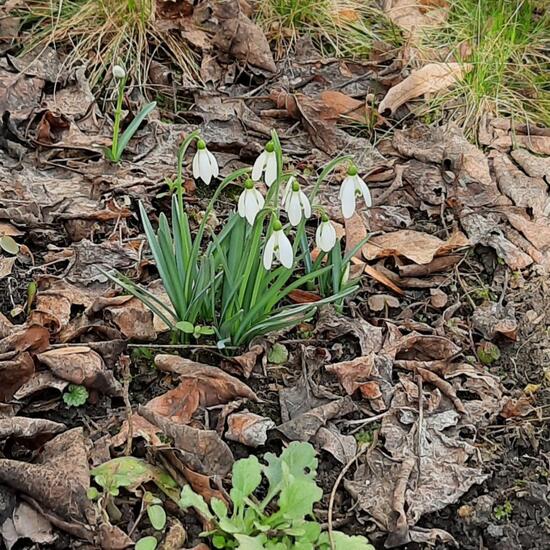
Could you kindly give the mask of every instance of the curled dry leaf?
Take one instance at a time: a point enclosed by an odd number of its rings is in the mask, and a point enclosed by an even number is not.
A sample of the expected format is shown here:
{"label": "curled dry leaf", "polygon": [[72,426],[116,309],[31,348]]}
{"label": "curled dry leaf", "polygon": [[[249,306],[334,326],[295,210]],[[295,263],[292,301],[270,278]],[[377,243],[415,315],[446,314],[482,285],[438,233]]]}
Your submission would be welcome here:
{"label": "curled dry leaf", "polygon": [[214,14],[219,20],[218,32],[213,40],[214,47],[225,53],[230,54],[240,61],[273,73],[277,70],[267,39],[261,29],[248,17],[240,10],[239,3],[232,0],[221,0],[215,4]]}
{"label": "curled dry leaf", "polygon": [[16,545],[19,540],[25,539],[29,540],[38,545],[49,545],[55,542],[56,536],[53,531],[50,522],[42,515],[25,502],[20,502],[10,518],[6,519],[0,526],[0,535],[6,546],[7,550],[11,550]]}
{"label": "curled dry leaf", "polygon": [[259,344],[256,344],[251,346],[248,351],[240,355],[231,358],[232,363],[237,365],[236,367],[228,362],[223,363],[224,368],[228,367],[232,372],[236,370],[238,374],[242,374],[245,378],[249,378],[255,368],[258,358],[263,354],[264,350],[263,346]]}
{"label": "curled dry leaf", "polygon": [[[351,218],[345,219],[345,233],[346,239],[345,254],[348,254],[367,237],[367,229],[364,220],[359,212],[355,212]],[[355,254],[356,259],[360,259],[361,253],[360,248]]]}
{"label": "curled dry leaf", "polygon": [[264,445],[267,440],[267,431],[275,427],[275,423],[271,419],[246,411],[235,413],[228,416],[227,420],[228,426],[225,436],[227,439],[241,443],[247,446],[255,448],[259,446]]}
{"label": "curled dry leaf", "polygon": [[483,335],[485,339],[490,340],[499,334],[516,341],[518,325],[515,315],[514,307],[512,303],[505,306],[497,302],[492,302],[480,306],[475,309],[472,315],[472,326]]}
{"label": "curled dry leaf", "polygon": [[66,426],[64,424],[40,418],[18,417],[9,418],[0,418],[0,441],[7,438],[28,439],[38,438],[42,442],[66,430]]}
{"label": "curled dry leaf", "polygon": [[277,429],[290,440],[309,441],[316,435],[320,427],[324,426],[330,420],[336,418],[340,418],[356,410],[356,406],[350,397],[344,397],[344,398],[336,400],[307,411],[278,426]]}
{"label": "curled dry leaf", "polygon": [[386,307],[391,308],[395,308],[399,307],[400,303],[398,299],[393,296],[385,294],[370,295],[367,301],[370,309],[375,312],[383,311]]}
{"label": "curled dry leaf", "polygon": [[215,475],[225,476],[231,470],[234,460],[231,450],[214,430],[201,430],[182,424],[173,422],[169,419],[145,407],[141,406],[138,411],[145,419],[159,427],[165,435],[173,439],[173,447],[179,451],[178,455],[183,464],[195,472],[210,476]]}
{"label": "curled dry leaf", "polygon": [[348,463],[357,454],[357,440],[351,435],[343,435],[334,425],[330,424],[325,427],[320,427],[315,437],[315,444],[319,446],[324,450],[329,453],[342,464]]}
{"label": "curled dry leaf", "polygon": [[448,241],[444,241],[435,236],[420,232],[411,230],[402,230],[373,237],[363,246],[362,250],[364,257],[368,260],[389,256],[403,256],[418,264],[427,264],[431,262],[435,256],[442,255],[458,248],[460,248],[470,245],[469,241],[463,233],[457,231],[450,237]]}
{"label": "curled dry leaf", "polygon": [[510,154],[514,161],[519,164],[524,171],[531,177],[543,178],[545,177],[550,178],[550,157],[542,157],[535,155],[523,148],[513,150]]}
{"label": "curled dry leaf", "polygon": [[161,354],[155,357],[155,363],[160,371],[177,373],[181,383],[174,389],[169,391],[162,395],[151,400],[147,405],[149,409],[176,422],[188,423],[195,412],[199,407],[207,407],[227,403],[236,398],[247,398],[253,400],[257,400],[255,393],[245,384],[236,378],[215,367],[203,364],[177,356]]}
{"label": "curled dry leaf", "polygon": [[445,0],[385,0],[384,5],[384,11],[393,23],[405,31],[414,42],[420,37],[422,31],[427,28],[439,26],[445,22],[448,15],[449,3]]}
{"label": "curled dry leaf", "polygon": [[384,116],[393,114],[402,105],[410,100],[425,94],[434,93],[448,88],[462,79],[473,67],[471,64],[459,63],[430,63],[419,69],[414,71],[403,81],[390,89],[380,104],[378,110]]}
{"label": "curled dry leaf", "polygon": [[162,442],[157,434],[162,432],[162,430],[138,414],[131,414],[131,430],[129,420],[124,421],[118,434],[113,437],[110,442],[110,445],[114,447],[120,447],[126,443],[131,432],[133,438],[142,437],[150,446],[161,446]]}
{"label": "curled dry leaf", "polygon": [[120,383],[116,380],[112,372],[106,368],[101,356],[87,346],[75,346],[71,347],[61,348],[51,350],[37,355],[38,360],[49,367],[55,375],[74,384],[97,390],[108,395],[120,395],[122,390]]}
{"label": "curled dry leaf", "polygon": [[348,395],[351,395],[364,384],[370,380],[374,365],[374,354],[359,357],[350,361],[346,361],[325,366],[327,371],[337,376],[340,383],[346,391]]}
{"label": "curled dry leaf", "polygon": [[69,381],[62,380],[56,377],[51,371],[45,370],[46,371],[35,372],[31,378],[17,390],[17,392],[13,395],[14,399],[22,400],[33,395],[44,391],[48,389],[54,389],[61,393],[69,385]]}
{"label": "curled dry leaf", "polygon": [[45,444],[37,463],[27,463],[9,459],[0,459],[0,481],[37,501],[43,508],[68,522],[75,522],[83,525],[94,524],[96,518],[93,506],[86,494],[89,487],[90,477],[85,440],[82,428],[75,428],[60,435]]}
{"label": "curled dry leaf", "polygon": [[5,402],[11,400],[13,396],[18,390],[22,386],[32,378],[35,368],[31,355],[27,352],[20,353],[14,352],[9,354],[11,357],[0,360],[0,402]]}

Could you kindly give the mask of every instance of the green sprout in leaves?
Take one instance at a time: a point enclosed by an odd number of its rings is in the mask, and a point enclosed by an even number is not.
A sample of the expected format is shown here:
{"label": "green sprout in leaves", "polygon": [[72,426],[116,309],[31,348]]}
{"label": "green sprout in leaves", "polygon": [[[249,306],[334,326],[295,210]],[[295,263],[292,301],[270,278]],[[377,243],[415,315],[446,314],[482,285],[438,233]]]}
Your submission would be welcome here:
{"label": "green sprout in leaves", "polygon": [[121,159],[123,153],[130,140],[136,132],[143,121],[156,107],[156,102],[152,102],[145,105],[121,135],[120,130],[122,119],[122,112],[125,86],[127,77],[126,72],[122,66],[115,65],[112,70],[113,75],[118,84],[118,92],[114,118],[112,143],[111,147],[105,150],[105,155],[110,162],[118,163]]}
{"label": "green sprout in leaves", "polygon": [[[328,533],[321,532],[321,525],[314,519],[313,506],[321,500],[323,493],[316,483],[317,461],[314,448],[308,443],[293,442],[278,456],[268,452],[264,457],[268,464],[261,464],[255,455],[235,462],[232,473],[231,511],[222,500],[213,498],[209,504],[188,485],[182,490],[179,504],[182,509],[193,507],[213,526],[212,530],[201,534],[210,538],[213,546],[220,549],[263,550],[284,550],[288,549],[307,550],[328,550],[332,548],[339,550],[374,550],[364,536],[349,536],[340,532],[332,532],[332,544]],[[267,482],[267,492],[262,491],[263,499],[259,499],[255,493],[264,478]]]}
{"label": "green sprout in leaves", "polygon": [[89,396],[87,389],[83,386],[73,384],[69,384],[67,391],[63,395],[63,399],[66,404],[70,407],[79,407],[85,404]]}

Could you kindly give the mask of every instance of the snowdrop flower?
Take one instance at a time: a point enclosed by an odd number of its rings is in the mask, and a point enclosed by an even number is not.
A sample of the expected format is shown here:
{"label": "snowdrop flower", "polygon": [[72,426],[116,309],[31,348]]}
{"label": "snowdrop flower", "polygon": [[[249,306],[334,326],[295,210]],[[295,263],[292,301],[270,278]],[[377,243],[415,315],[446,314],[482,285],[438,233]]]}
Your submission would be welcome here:
{"label": "snowdrop flower", "polygon": [[126,75],[126,73],[123,67],[119,65],[114,65],[112,68],[112,74],[114,78],[118,80],[122,80]]}
{"label": "snowdrop flower", "polygon": [[264,198],[258,190],[254,188],[254,183],[251,179],[247,179],[244,184],[244,189],[239,198],[238,205],[238,212],[241,217],[246,218],[249,224],[253,225],[256,217],[264,205]]}
{"label": "snowdrop flower", "polygon": [[208,185],[213,177],[218,177],[219,171],[217,162],[212,153],[207,150],[205,140],[199,139],[197,143],[197,151],[194,156],[192,164],[193,176],[196,180],[200,178]]}
{"label": "snowdrop flower", "polygon": [[281,222],[277,219],[273,224],[273,231],[266,244],[263,256],[263,264],[266,270],[271,269],[274,257],[285,267],[289,269],[292,268],[293,262],[293,251],[291,243],[284,233]]}
{"label": "snowdrop flower", "polygon": [[370,192],[366,184],[361,177],[359,177],[357,169],[353,164],[348,169],[347,175],[342,184],[339,195],[340,199],[344,218],[349,218],[353,216],[356,208],[356,200],[357,196],[362,195],[367,207],[372,207],[372,200]]}
{"label": "snowdrop flower", "polygon": [[252,180],[259,181],[264,171],[265,171],[265,182],[268,187],[277,179],[277,160],[273,142],[269,141],[266,145],[264,151],[259,155],[254,164],[252,172]]}
{"label": "snowdrop flower", "polygon": [[284,207],[288,215],[291,225],[296,226],[300,223],[303,214],[305,218],[309,218],[311,215],[311,206],[308,198],[303,191],[301,191],[299,183],[291,176],[285,190],[284,199]]}
{"label": "snowdrop flower", "polygon": [[326,214],[323,214],[321,222],[318,227],[316,231],[316,243],[318,248],[325,252],[330,252],[334,246],[336,242],[336,231],[329,218]]}

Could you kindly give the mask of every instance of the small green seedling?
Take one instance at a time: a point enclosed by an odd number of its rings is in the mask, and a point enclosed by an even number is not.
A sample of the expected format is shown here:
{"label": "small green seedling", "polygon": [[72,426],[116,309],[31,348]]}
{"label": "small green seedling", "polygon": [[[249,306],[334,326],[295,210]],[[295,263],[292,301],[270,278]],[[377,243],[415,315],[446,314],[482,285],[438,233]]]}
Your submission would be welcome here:
{"label": "small green seedling", "polygon": [[137,115],[124,132],[120,136],[120,129],[122,118],[122,111],[125,85],[127,76],[125,70],[119,65],[113,67],[113,75],[118,82],[118,92],[113,131],[112,144],[110,148],[105,149],[105,154],[107,159],[115,163],[119,162],[126,147],[133,136],[136,132],[143,121],[156,107],[156,102],[154,101],[147,104],[143,108]]}
{"label": "small green seedling", "polygon": [[[347,536],[342,532],[322,533],[320,524],[313,517],[313,505],[321,500],[323,493],[316,483],[317,461],[314,448],[308,443],[293,442],[278,456],[268,452],[264,457],[268,464],[261,464],[255,455],[235,462],[232,472],[231,512],[223,501],[213,498],[209,504],[188,485],[182,490],[179,504],[182,509],[193,507],[213,526],[212,530],[201,534],[210,538],[214,548],[223,549],[237,548],[251,550],[271,549],[324,550],[331,548],[338,550],[375,550],[364,536]],[[267,491],[262,499],[254,494],[262,482],[263,477],[267,480]]]}
{"label": "small green seedling", "polygon": [[512,504],[508,499],[501,505],[497,505],[494,510],[494,516],[497,520],[502,521],[508,520],[512,514],[513,508]]}
{"label": "small green seedling", "polygon": [[498,346],[490,342],[481,342],[477,348],[477,355],[480,361],[485,365],[489,366],[500,359],[501,355],[500,350]]}
{"label": "small green seedling", "polygon": [[148,536],[142,538],[136,542],[135,546],[135,550],[156,550],[158,543],[157,539],[153,536]]}
{"label": "small green seedling", "polygon": [[285,364],[288,360],[289,354],[288,350],[284,345],[279,343],[275,343],[270,350],[268,354],[268,361],[273,364],[280,365]]}
{"label": "small green seedling", "polygon": [[0,248],[5,252],[10,255],[17,255],[19,252],[19,246],[15,240],[11,236],[7,235],[2,235],[4,236],[0,236]]}
{"label": "small green seedling", "polygon": [[202,336],[211,335],[215,334],[215,329],[210,326],[194,325],[187,321],[178,321],[175,326],[178,330],[186,334],[192,335],[195,339],[199,339]]}
{"label": "small green seedling", "polygon": [[63,399],[66,404],[70,407],[79,407],[85,404],[89,396],[87,389],[83,386],[80,385],[70,384],[67,389],[67,390],[63,395]]}

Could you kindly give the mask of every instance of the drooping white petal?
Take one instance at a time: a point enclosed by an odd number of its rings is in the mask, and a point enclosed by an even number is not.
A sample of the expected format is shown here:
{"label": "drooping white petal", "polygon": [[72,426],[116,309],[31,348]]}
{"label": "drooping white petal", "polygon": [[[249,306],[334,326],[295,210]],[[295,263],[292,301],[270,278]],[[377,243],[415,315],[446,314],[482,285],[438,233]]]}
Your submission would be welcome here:
{"label": "drooping white petal", "polygon": [[213,154],[207,149],[206,150],[207,154],[210,164],[213,177],[217,178],[219,174],[219,169],[217,161]]}
{"label": "drooping white petal", "polygon": [[208,156],[207,151],[204,149],[198,151],[199,159],[198,161],[199,165],[199,171],[200,177],[204,182],[205,184],[209,185],[212,178],[212,170]]}
{"label": "drooping white petal", "polygon": [[291,243],[282,230],[279,232],[278,245],[278,258],[282,265],[288,269],[292,268],[293,262],[293,252]]}
{"label": "drooping white petal", "polygon": [[311,206],[309,200],[307,196],[304,192],[300,191],[299,192],[299,196],[302,209],[305,218],[310,218],[311,216]]}
{"label": "drooping white petal", "polygon": [[356,202],[355,191],[355,184],[353,179],[349,176],[345,178],[341,188],[340,195],[342,210],[343,215],[345,219],[352,217],[355,211]]}
{"label": "drooping white petal", "polygon": [[330,221],[321,222],[316,232],[316,244],[321,250],[325,252],[329,252],[334,246],[336,242],[336,233],[335,229]]}
{"label": "drooping white petal", "polygon": [[246,207],[245,207],[247,191],[248,190],[244,189],[239,198],[238,203],[238,213],[240,217],[246,217]]}
{"label": "drooping white petal", "polygon": [[192,164],[193,178],[195,179],[199,179],[200,175],[199,160],[199,151],[197,151],[194,156],[193,159]]}
{"label": "drooping white petal", "polygon": [[286,185],[285,186],[284,191],[282,197],[282,203],[284,208],[287,209],[287,204],[290,197],[292,193],[292,188],[293,184],[296,180],[294,176],[290,176]]}
{"label": "drooping white petal", "polygon": [[267,152],[264,150],[257,158],[253,166],[252,175],[251,173],[252,180],[257,181],[261,178],[266,162],[266,158]]}
{"label": "drooping white petal", "polygon": [[299,192],[292,192],[287,202],[287,207],[286,209],[291,225],[296,226],[299,224],[302,217],[302,207],[300,203],[300,199]]}
{"label": "drooping white petal", "polygon": [[264,207],[265,201],[265,200],[262,194],[257,189],[253,189],[254,194],[257,204],[258,212]]}
{"label": "drooping white petal", "polygon": [[271,186],[277,177],[277,161],[276,154],[273,150],[273,152],[267,153],[266,156],[267,156],[265,172],[265,182],[268,187]]}
{"label": "drooping white petal", "polygon": [[258,202],[254,192],[254,190],[248,190],[247,195],[245,200],[246,210],[246,217],[249,224],[252,225],[254,224],[254,221],[260,209],[258,207]]}
{"label": "drooping white petal", "polygon": [[360,191],[363,196],[365,203],[367,207],[372,207],[372,197],[369,189],[367,185],[362,178],[361,179],[357,174],[355,182],[356,189]]}
{"label": "drooping white petal", "polygon": [[269,238],[265,246],[263,257],[263,264],[266,270],[270,270],[273,262],[274,251],[277,239],[277,232],[273,232]]}

